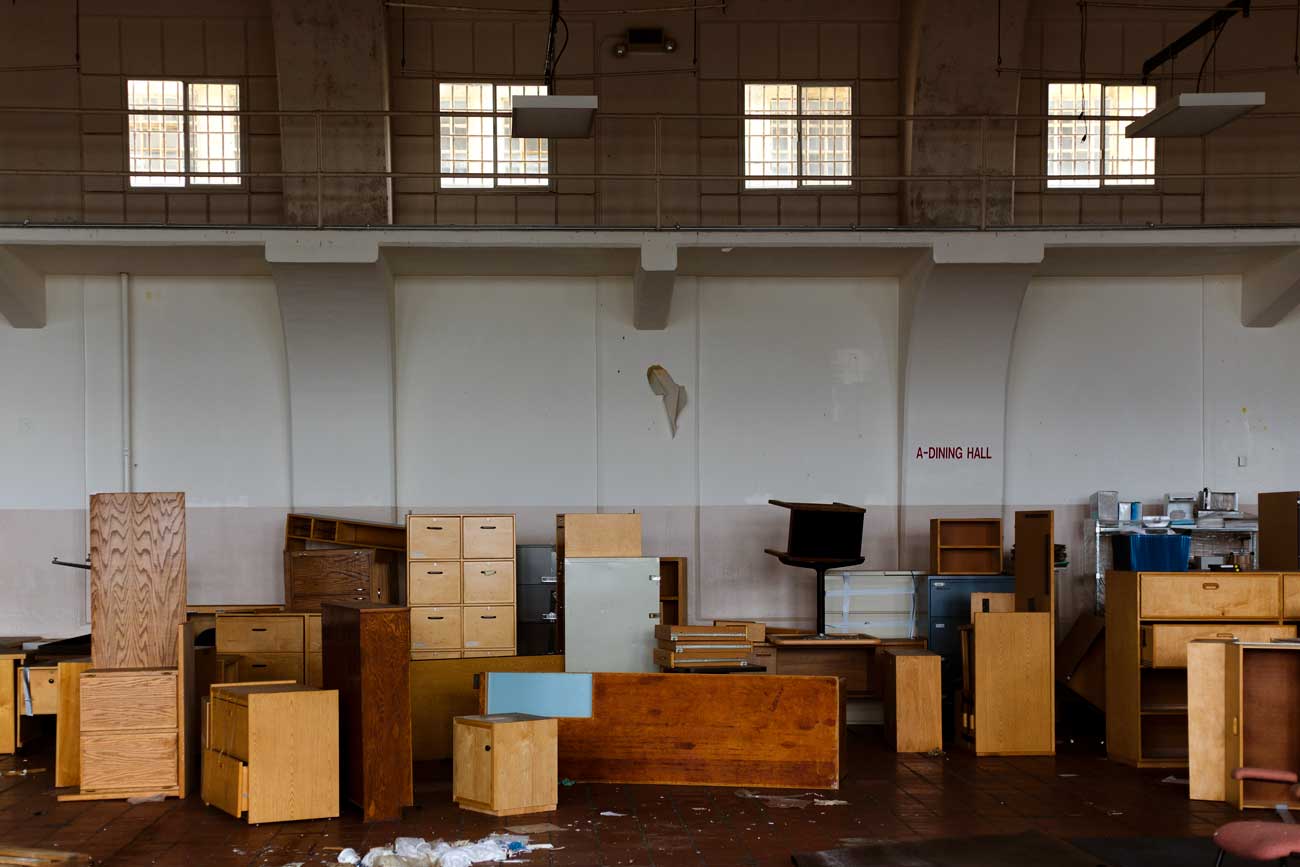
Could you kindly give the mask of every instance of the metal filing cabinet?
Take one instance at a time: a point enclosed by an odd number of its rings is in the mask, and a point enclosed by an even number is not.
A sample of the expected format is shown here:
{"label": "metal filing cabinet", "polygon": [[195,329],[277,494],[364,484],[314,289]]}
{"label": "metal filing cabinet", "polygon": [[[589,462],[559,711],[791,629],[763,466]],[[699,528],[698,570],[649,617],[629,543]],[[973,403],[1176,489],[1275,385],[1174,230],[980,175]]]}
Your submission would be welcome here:
{"label": "metal filing cabinet", "polygon": [[918,607],[924,604],[925,612],[918,612],[918,622],[927,624],[928,649],[941,656],[941,678],[943,698],[943,719],[946,739],[952,735],[953,716],[951,703],[953,693],[961,688],[961,664],[960,627],[971,623],[970,610],[971,593],[998,592],[1015,592],[1015,576],[976,576],[932,575],[925,577],[925,586],[918,596]]}
{"label": "metal filing cabinet", "polygon": [[517,585],[516,592],[518,623],[517,633],[518,655],[539,655],[557,652],[556,592],[557,586],[556,550],[554,545],[530,544],[517,546]]}

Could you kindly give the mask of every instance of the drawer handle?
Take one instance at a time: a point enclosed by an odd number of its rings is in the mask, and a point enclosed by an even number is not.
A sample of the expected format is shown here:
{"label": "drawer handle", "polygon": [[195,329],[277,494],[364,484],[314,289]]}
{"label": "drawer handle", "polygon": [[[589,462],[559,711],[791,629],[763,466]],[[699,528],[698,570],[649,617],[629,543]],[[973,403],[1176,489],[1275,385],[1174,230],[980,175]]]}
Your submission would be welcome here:
{"label": "drawer handle", "polygon": [[1233,633],[1227,632],[1216,633],[1216,637],[1223,638],[1234,638],[1236,637]]}
{"label": "drawer handle", "polygon": [[440,531],[444,529],[442,526],[426,526],[426,530],[436,531]]}
{"label": "drawer handle", "polygon": [[254,663],[251,668],[266,668],[268,664],[258,663]]}
{"label": "drawer handle", "polygon": [[426,574],[429,575],[441,575],[445,573],[442,571],[427,571]]}
{"label": "drawer handle", "polygon": [[480,619],[489,620],[493,619],[497,619],[497,615],[480,615]]}
{"label": "drawer handle", "polygon": [[1219,584],[1215,582],[1206,582],[1202,584],[1202,589],[1207,590],[1216,590],[1220,588]]}
{"label": "drawer handle", "polygon": [[267,627],[252,627],[251,631],[256,632],[263,632],[267,631]]}
{"label": "drawer handle", "polygon": [[497,574],[497,570],[493,569],[485,569],[481,571],[481,576],[492,576]]}
{"label": "drawer handle", "polygon": [[480,528],[482,530],[496,530],[498,526],[494,525],[481,525]]}
{"label": "drawer handle", "polygon": [[557,584],[559,579],[555,576],[545,576],[540,579],[540,583],[547,584]]}
{"label": "drawer handle", "polygon": [[432,620],[442,620],[446,618],[443,616],[427,616],[427,618],[425,619]]}

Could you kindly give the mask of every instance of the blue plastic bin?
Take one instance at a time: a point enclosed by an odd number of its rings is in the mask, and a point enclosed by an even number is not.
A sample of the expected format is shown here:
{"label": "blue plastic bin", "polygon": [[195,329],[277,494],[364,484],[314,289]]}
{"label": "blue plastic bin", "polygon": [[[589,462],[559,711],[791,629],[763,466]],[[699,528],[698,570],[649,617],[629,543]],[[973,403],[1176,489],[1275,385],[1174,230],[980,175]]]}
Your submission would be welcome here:
{"label": "blue plastic bin", "polygon": [[1114,569],[1122,571],[1183,572],[1188,570],[1191,540],[1189,535],[1171,534],[1123,534],[1112,537]]}

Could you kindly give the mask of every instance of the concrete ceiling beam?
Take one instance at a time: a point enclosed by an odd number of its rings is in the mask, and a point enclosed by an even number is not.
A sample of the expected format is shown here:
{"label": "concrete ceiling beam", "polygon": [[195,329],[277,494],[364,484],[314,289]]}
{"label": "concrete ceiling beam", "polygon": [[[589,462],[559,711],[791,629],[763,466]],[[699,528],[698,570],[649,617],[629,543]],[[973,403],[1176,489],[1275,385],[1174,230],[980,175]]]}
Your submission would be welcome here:
{"label": "concrete ceiling beam", "polygon": [[1242,281],[1241,316],[1242,325],[1246,327],[1262,328],[1275,326],[1300,304],[1300,248],[1288,248],[1285,252],[1247,270]]}
{"label": "concrete ceiling beam", "polygon": [[37,329],[45,327],[47,319],[45,279],[43,275],[23,261],[9,249],[0,246],[0,315],[16,328],[28,328]]}
{"label": "concrete ceiling beam", "polygon": [[678,265],[677,246],[671,240],[657,236],[651,236],[642,244],[638,263],[633,276],[633,325],[636,330],[665,330],[668,324]]}

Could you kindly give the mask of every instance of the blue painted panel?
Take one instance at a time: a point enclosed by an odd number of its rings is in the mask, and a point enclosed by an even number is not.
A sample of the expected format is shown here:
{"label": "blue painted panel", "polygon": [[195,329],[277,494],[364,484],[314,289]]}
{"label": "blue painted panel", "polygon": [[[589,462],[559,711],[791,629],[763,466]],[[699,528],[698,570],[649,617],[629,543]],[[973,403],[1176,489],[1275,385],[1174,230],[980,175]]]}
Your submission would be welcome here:
{"label": "blue painted panel", "polygon": [[487,677],[487,714],[522,713],[545,717],[588,718],[592,716],[592,676],[588,673],[488,672]]}

